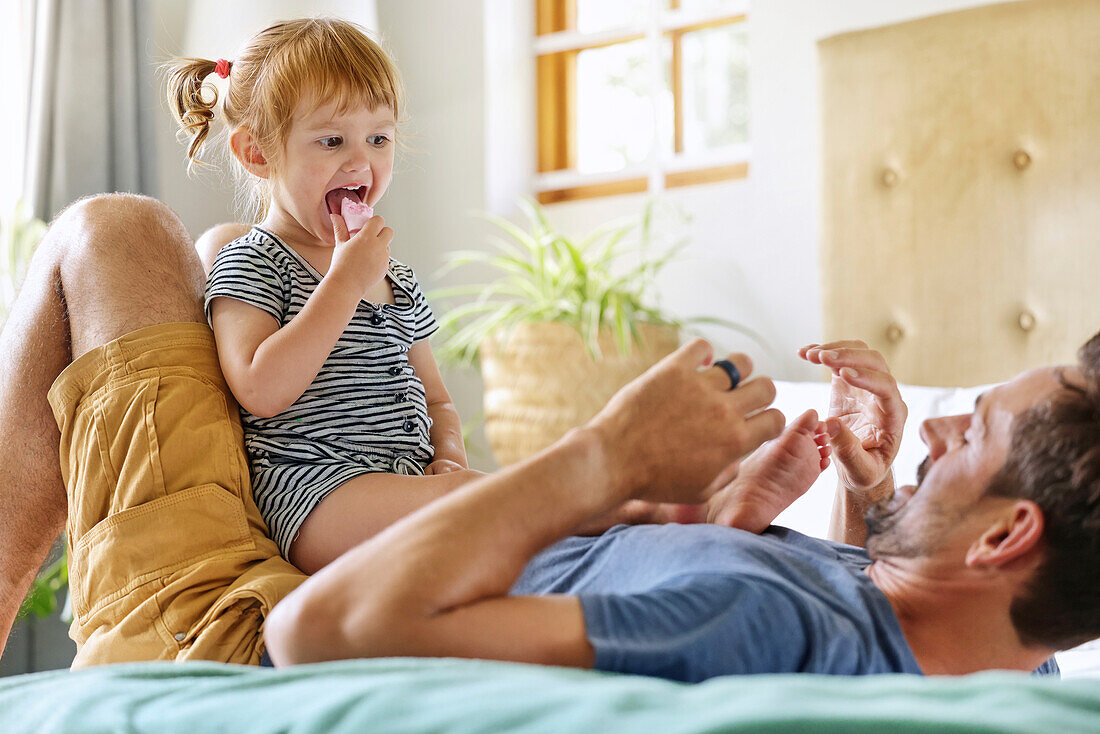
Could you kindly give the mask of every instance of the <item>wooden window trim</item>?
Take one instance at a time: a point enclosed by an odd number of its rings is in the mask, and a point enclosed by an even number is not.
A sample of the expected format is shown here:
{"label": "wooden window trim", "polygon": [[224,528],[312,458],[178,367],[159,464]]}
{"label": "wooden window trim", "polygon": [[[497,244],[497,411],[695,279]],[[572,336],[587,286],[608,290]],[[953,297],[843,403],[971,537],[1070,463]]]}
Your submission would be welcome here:
{"label": "wooden window trim", "polygon": [[[576,165],[577,132],[576,125],[576,62],[579,51],[622,43],[645,38],[645,33],[627,32],[599,40],[599,33],[592,42],[572,45],[562,50],[538,53],[536,61],[537,87],[537,169],[540,174],[574,169]],[[682,39],[689,32],[746,21],[744,13],[678,25],[661,32],[671,40],[671,90],[673,98],[673,152],[680,155],[684,149],[683,72]],[[544,204],[647,191],[649,186],[647,177],[629,176],[618,180],[598,181],[539,191],[536,198]],[[741,161],[727,164],[664,172],[664,187],[669,188],[745,178],[748,172],[748,161]],[[576,0],[536,0],[536,35],[542,38],[576,30]],[[680,9],[680,0],[671,0],[669,10]]]}
{"label": "wooden window trim", "polygon": [[[648,190],[648,179],[644,177],[630,177],[624,179],[543,190],[536,193],[537,200],[544,205],[562,202],[633,193],[642,193]],[[666,172],[664,176],[665,189],[668,189],[747,178],[749,165],[746,160],[712,167]]]}

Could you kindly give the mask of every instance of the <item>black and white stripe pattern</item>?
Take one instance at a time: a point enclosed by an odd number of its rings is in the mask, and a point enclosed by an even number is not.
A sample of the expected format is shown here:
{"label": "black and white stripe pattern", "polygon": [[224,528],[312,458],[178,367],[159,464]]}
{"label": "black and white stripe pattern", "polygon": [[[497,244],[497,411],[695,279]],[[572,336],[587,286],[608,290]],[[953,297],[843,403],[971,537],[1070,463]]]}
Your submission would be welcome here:
{"label": "black and white stripe pattern", "polygon": [[[254,494],[272,535],[285,556],[305,516],[333,489],[357,475],[373,472],[419,474],[432,458],[425,390],[407,360],[409,346],[431,335],[438,326],[411,269],[391,258],[388,270],[396,304],[371,304],[363,300],[313,383],[291,407],[273,418],[260,418],[241,408],[246,444],[252,465]],[[209,320],[211,301],[217,297],[230,297],[250,304],[273,316],[282,327],[299,313],[323,277],[303,258],[268,231],[256,227],[222,249],[215,260],[206,288],[206,312]]]}

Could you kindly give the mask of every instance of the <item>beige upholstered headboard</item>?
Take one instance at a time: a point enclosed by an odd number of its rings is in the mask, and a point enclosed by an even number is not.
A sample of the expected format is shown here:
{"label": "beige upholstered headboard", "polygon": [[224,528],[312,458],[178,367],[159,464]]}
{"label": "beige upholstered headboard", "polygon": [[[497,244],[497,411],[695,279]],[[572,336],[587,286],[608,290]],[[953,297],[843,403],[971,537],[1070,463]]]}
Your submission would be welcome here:
{"label": "beige upholstered headboard", "polygon": [[902,382],[938,385],[971,385],[1003,380],[1025,368],[1058,361],[1073,362],[1075,349],[1100,327],[1100,3],[1095,0],[1032,0],[994,5],[831,38],[819,43],[823,118],[823,269],[826,338],[859,335],[884,351]]}

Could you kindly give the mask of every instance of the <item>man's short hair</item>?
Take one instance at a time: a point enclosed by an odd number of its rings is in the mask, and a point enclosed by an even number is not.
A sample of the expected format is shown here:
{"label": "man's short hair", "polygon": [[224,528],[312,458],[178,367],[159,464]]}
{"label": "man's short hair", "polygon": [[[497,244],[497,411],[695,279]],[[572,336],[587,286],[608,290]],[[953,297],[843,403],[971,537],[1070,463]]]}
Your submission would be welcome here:
{"label": "man's short hair", "polygon": [[987,490],[991,496],[1027,499],[1036,503],[1044,514],[1044,559],[1024,591],[1012,601],[1010,616],[1022,643],[1064,650],[1100,636],[1100,332],[1079,349],[1078,358],[1085,380],[1084,385],[1071,384],[1060,374],[1063,387],[1055,397],[1025,411],[1015,419],[1008,459]]}

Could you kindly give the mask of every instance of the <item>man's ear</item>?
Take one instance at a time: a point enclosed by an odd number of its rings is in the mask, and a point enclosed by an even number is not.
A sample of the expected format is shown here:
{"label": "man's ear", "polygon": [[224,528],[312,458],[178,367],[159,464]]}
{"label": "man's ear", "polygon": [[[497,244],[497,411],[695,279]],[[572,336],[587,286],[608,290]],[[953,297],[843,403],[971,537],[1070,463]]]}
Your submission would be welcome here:
{"label": "man's ear", "polygon": [[1044,517],[1041,509],[1031,500],[1017,500],[996,517],[995,521],[968,550],[966,558],[967,567],[1001,567],[1025,557],[1038,550],[1041,545],[1044,527]]}
{"label": "man's ear", "polygon": [[270,178],[272,172],[270,163],[263,154],[255,137],[249,129],[244,127],[238,127],[230,134],[229,143],[233,154],[249,173],[263,179]]}

